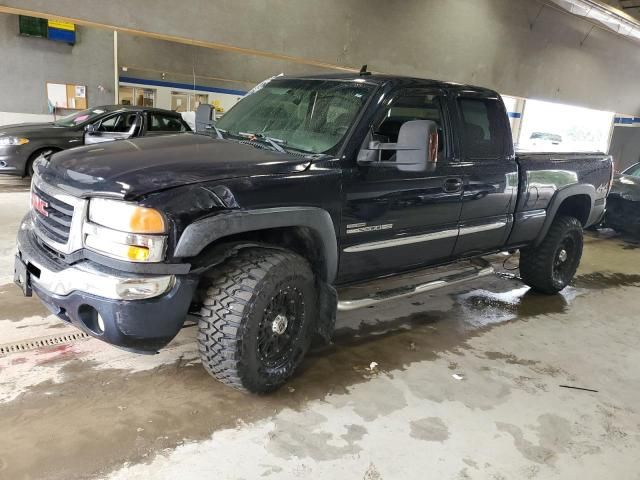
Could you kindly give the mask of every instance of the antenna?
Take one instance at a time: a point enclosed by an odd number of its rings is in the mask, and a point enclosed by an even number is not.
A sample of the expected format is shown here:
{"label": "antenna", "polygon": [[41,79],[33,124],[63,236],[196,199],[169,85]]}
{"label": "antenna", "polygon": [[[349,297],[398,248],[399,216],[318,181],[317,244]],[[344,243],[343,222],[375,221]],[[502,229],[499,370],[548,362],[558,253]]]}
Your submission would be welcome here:
{"label": "antenna", "polygon": [[368,72],[367,69],[367,64],[364,64],[361,68],[359,72],[359,75],[371,75],[371,72]]}

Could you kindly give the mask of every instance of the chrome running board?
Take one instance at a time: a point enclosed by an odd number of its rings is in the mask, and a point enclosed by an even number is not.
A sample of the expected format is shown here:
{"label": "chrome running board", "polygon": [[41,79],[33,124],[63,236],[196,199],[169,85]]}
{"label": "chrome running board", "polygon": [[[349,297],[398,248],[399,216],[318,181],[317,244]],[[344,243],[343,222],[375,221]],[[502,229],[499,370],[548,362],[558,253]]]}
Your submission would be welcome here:
{"label": "chrome running board", "polygon": [[[412,274],[410,283],[385,289],[376,289],[375,285],[385,280],[378,280],[369,284],[363,284],[345,289],[350,290],[365,288],[370,285],[375,291],[362,298],[353,298],[339,299],[338,304],[338,311],[349,311],[359,309],[410,296],[435,290],[491,275],[495,271],[489,262],[482,259],[466,263],[471,266],[460,268],[460,264],[447,267],[449,272],[439,275],[434,279],[433,274],[443,273],[442,267],[431,271],[427,269],[423,275]],[[396,283],[407,275],[388,279],[386,283]],[[429,276],[433,279],[417,282],[418,279],[424,279]]]}

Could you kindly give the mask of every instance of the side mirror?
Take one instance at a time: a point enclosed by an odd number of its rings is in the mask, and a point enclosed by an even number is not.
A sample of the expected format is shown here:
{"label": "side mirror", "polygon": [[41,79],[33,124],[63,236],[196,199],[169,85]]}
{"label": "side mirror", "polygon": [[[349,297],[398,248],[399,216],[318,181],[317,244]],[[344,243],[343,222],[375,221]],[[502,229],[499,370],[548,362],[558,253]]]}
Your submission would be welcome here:
{"label": "side mirror", "polygon": [[97,129],[95,124],[88,124],[85,128],[85,133],[89,134],[90,135],[96,133]]}
{"label": "side mirror", "polygon": [[406,122],[401,126],[398,137],[397,161],[396,162],[398,170],[403,171],[418,172],[433,171],[437,163],[438,147],[438,128],[435,122],[428,120],[414,120]]}
{"label": "side mirror", "polygon": [[214,129],[212,127],[214,120],[214,110],[212,106],[208,104],[201,104],[197,107],[195,117],[196,133],[207,133],[207,131]]}
{"label": "side mirror", "polygon": [[[362,148],[358,155],[358,163],[374,167],[394,167],[401,171],[416,172],[427,172],[434,171],[438,161],[438,128],[435,122],[428,120],[412,120],[404,123],[400,128],[397,143],[383,143],[376,141],[369,141],[366,148]],[[381,153],[384,149],[396,151],[396,161],[381,161]]]}

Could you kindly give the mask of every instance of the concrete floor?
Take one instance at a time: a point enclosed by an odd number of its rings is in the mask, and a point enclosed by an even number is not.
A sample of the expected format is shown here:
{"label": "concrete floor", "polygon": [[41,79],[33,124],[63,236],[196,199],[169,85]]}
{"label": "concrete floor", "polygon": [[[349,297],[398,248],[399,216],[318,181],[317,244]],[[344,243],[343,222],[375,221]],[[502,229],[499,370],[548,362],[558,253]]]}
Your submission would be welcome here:
{"label": "concrete floor", "polygon": [[[290,384],[272,396],[259,397],[240,394],[213,381],[198,364],[194,328],[185,329],[165,351],[154,357],[130,355],[92,339],[0,357],[0,479],[75,478],[141,479],[258,478],[425,479],[640,479],[640,330],[637,322],[640,303],[640,257],[637,244],[603,232],[588,235],[583,263],[573,286],[554,297],[534,295],[512,275],[494,276],[458,287],[340,316],[334,346],[314,350]],[[14,229],[26,205],[26,192],[0,193],[0,343],[58,333],[68,328],[46,313],[35,299],[23,299],[9,282]],[[589,388],[598,392],[572,389],[563,386]]]}

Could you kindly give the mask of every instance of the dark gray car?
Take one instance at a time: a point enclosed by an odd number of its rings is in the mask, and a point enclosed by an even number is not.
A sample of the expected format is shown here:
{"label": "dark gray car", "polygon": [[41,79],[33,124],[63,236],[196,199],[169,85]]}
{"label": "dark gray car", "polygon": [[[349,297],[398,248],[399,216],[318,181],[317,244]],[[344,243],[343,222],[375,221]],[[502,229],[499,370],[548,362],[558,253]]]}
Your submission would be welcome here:
{"label": "dark gray car", "polygon": [[97,107],[81,111],[49,123],[31,123],[0,126],[0,174],[9,174],[22,176],[31,174],[33,161],[44,153],[58,151],[88,144],[92,144],[143,136],[160,135],[192,131],[179,113],[166,110],[151,108],[113,105]]}
{"label": "dark gray car", "polygon": [[605,225],[619,231],[628,233],[640,236],[640,162],[625,170],[615,178],[613,184],[608,200],[605,221]]}

